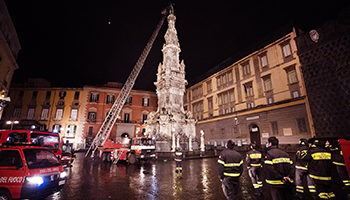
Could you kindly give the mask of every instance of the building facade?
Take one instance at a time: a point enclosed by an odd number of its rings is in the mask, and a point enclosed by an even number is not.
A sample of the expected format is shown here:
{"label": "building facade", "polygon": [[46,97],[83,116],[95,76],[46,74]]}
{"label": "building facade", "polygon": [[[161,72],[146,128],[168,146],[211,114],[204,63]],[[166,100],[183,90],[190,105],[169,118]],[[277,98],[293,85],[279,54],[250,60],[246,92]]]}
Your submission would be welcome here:
{"label": "building facade", "polygon": [[331,20],[308,32],[302,33],[296,38],[302,71],[304,75],[306,88],[310,103],[310,107],[314,124],[316,136],[320,138],[350,138],[349,130],[350,124],[350,17],[349,13],[350,8],[346,8],[339,16],[337,20]]}
{"label": "building facade", "polygon": [[0,59],[0,118],[1,120],[4,108],[11,100],[8,96],[9,90],[13,75],[14,70],[18,69],[17,61],[16,61],[19,51],[21,48],[18,37],[5,3],[3,0],[0,0]]}
{"label": "building facade", "polygon": [[[10,95],[12,102],[6,107],[1,125],[5,129],[36,129],[59,133],[65,142],[67,140],[77,149],[82,149],[88,147],[97,133],[121,89],[122,83],[109,83],[102,86],[86,86],[79,88],[51,87],[51,83],[43,79],[29,79],[25,84],[12,84]],[[155,92],[132,90],[128,99],[121,111],[119,119],[112,130],[110,138],[117,142],[122,142],[122,138],[140,136],[146,134],[144,122],[147,118],[149,113],[157,109],[157,98]],[[18,121],[18,124],[6,124],[6,121]]]}
{"label": "building facade", "polygon": [[[150,113],[157,110],[157,97],[155,92],[136,90],[132,90],[129,95],[124,106],[120,112],[119,117],[111,131],[109,139],[119,143],[127,143],[129,138],[147,135],[146,126],[144,123],[147,119]],[[84,109],[82,119],[82,137],[85,147],[89,147],[100,128],[104,120],[108,114],[113,104],[115,99],[117,99],[122,87],[122,83],[114,83],[110,82],[102,86],[84,86],[83,92],[82,105]]]}
{"label": "building facade", "polygon": [[258,144],[265,144],[269,136],[275,136],[279,139],[281,144],[297,144],[301,137],[310,138],[312,131],[312,121],[308,113],[308,103],[295,42],[296,32],[291,28],[285,33],[271,43],[235,61],[231,62],[223,69],[213,74],[188,88],[184,100],[185,110],[191,110],[194,116],[198,121],[196,128],[196,135],[199,136],[203,130],[206,145],[223,146],[228,139],[233,139],[238,145],[247,144],[254,141]]}
{"label": "building facade", "polygon": [[[59,133],[65,142],[67,140],[76,146],[82,126],[81,121],[81,105],[80,100],[83,88],[73,88],[51,87],[51,83],[43,79],[36,79],[29,79],[25,84],[14,84],[11,86],[10,93],[11,103],[6,107],[2,123],[2,128],[7,129],[33,129],[46,130]],[[7,121],[17,121],[17,124],[6,124]]]}

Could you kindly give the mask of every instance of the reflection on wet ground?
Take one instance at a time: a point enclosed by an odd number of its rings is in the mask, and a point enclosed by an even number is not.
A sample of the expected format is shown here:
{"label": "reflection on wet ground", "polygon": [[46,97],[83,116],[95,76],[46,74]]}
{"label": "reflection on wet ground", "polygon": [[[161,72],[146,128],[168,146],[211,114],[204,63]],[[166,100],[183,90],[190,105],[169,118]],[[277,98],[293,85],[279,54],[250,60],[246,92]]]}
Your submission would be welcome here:
{"label": "reflection on wet ground", "polygon": [[[177,177],[175,171],[175,162],[172,160],[160,160],[148,162],[142,162],[135,165],[129,165],[121,161],[116,165],[89,158],[84,158],[84,153],[77,153],[77,157],[74,162],[72,167],[66,169],[69,173],[65,186],[61,191],[51,195],[47,199],[59,200],[68,199],[116,199],[120,200],[149,199],[164,199],[168,200],[177,199],[195,199],[220,200],[225,199],[221,188],[221,184],[217,176],[217,157],[209,158],[183,160],[183,171],[182,178]],[[241,186],[241,194],[244,199],[257,199],[254,195],[253,187],[248,176],[245,163],[244,166],[244,171],[240,180]],[[339,178],[333,182],[332,188],[334,188],[338,199],[346,199],[346,195],[340,188],[340,181]],[[264,184],[264,199],[271,199],[269,188]],[[306,199],[311,199],[306,191]],[[245,153],[242,153],[242,158],[245,158]]]}

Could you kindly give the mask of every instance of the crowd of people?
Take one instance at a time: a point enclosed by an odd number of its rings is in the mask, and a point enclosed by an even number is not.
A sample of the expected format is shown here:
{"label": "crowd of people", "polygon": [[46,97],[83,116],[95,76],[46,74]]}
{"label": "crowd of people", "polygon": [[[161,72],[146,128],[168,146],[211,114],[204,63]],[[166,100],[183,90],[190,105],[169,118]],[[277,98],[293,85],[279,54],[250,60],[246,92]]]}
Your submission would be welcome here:
{"label": "crowd of people", "polygon": [[[304,179],[307,183],[307,186],[313,200],[314,199],[334,199],[335,195],[331,190],[331,181],[332,165],[336,166],[337,172],[343,183],[342,189],[350,191],[350,182],[343,156],[339,143],[332,144],[327,141],[324,145],[320,140],[313,138],[308,140],[304,138],[300,139],[299,146],[296,152],[296,159],[294,164],[288,153],[279,148],[278,149],[279,141],[276,137],[269,137],[266,146],[266,151],[261,152],[256,149],[256,144],[253,143],[249,145],[249,150],[246,155],[248,173],[254,188],[254,194],[258,197],[263,198],[263,194],[262,189],[263,185],[261,169],[265,172],[265,181],[269,188],[273,200],[304,199]],[[240,153],[234,150],[234,141],[228,140],[225,148],[221,153],[218,160],[218,165],[219,179],[221,180],[223,192],[227,199],[241,199],[239,192],[239,179],[243,171],[243,160]]]}

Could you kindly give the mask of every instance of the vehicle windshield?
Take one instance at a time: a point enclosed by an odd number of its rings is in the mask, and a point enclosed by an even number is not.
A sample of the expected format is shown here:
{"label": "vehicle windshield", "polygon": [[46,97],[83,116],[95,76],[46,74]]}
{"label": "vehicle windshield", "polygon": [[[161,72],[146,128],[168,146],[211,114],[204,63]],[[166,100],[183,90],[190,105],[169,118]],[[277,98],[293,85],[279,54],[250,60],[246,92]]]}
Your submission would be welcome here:
{"label": "vehicle windshield", "polygon": [[29,169],[48,168],[49,167],[59,166],[61,164],[60,163],[56,156],[50,150],[46,149],[24,149],[23,151],[25,155],[25,156],[28,166]]}
{"label": "vehicle windshield", "polygon": [[46,147],[52,150],[61,150],[60,140],[59,135],[52,135],[37,133],[31,133],[31,140],[33,144],[38,144],[42,146]]}

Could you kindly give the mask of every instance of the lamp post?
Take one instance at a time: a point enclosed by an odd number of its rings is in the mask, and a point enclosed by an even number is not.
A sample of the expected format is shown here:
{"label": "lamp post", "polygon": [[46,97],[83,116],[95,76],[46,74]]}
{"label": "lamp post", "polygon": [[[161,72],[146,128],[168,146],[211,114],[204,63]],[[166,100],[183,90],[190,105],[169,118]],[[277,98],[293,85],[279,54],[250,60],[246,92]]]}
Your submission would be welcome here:
{"label": "lamp post", "polygon": [[13,125],[16,124],[18,124],[20,122],[16,120],[14,121],[7,121],[6,124],[11,125],[10,131],[11,130],[13,129]]}

